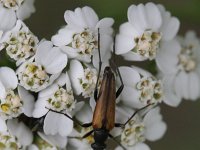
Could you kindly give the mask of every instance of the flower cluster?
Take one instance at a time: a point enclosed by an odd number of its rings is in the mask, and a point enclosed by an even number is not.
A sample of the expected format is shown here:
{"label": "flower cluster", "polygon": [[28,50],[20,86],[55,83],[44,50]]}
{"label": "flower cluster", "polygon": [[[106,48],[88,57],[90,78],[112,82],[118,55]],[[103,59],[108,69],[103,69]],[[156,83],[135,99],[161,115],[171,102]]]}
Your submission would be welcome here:
{"label": "flower cluster", "polygon": [[[95,90],[99,91],[103,82],[103,71],[106,66],[110,66],[111,53],[116,51],[116,55],[121,55],[125,60],[134,61],[155,61],[158,74],[153,74],[148,71],[136,66],[120,66],[116,74],[113,68],[113,72],[116,82],[116,92],[123,81],[123,89],[116,101],[115,110],[115,122],[123,125],[111,131],[110,134],[117,138],[120,145],[115,145],[111,148],[117,150],[124,147],[128,150],[150,150],[150,147],[144,142],[160,140],[166,131],[167,127],[161,114],[159,105],[164,102],[166,104],[173,107],[177,107],[183,99],[197,100],[200,96],[200,41],[194,32],[191,31],[186,33],[185,37],[177,36],[180,24],[178,19],[172,16],[163,6],[152,3],[132,5],[128,8],[128,21],[121,25],[115,41],[113,39],[113,28],[114,20],[111,18],[106,18],[100,19],[92,8],[86,6],[82,8],[76,8],[74,11],[68,10],[64,13],[64,19],[66,23],[56,34],[52,36],[51,40],[39,39],[30,30],[23,21],[35,11],[33,4],[34,0],[0,0],[0,51],[8,57],[10,62],[14,62],[15,66],[0,66],[0,149],[4,150],[8,149],[15,150],[21,149],[36,150],[80,149],[85,150],[92,149],[90,145],[95,142],[93,133],[85,138],[81,138],[93,129],[93,126],[85,128],[80,126],[81,123],[87,123],[92,121],[92,115],[95,109]],[[132,114],[137,111],[138,113],[127,122]]]}

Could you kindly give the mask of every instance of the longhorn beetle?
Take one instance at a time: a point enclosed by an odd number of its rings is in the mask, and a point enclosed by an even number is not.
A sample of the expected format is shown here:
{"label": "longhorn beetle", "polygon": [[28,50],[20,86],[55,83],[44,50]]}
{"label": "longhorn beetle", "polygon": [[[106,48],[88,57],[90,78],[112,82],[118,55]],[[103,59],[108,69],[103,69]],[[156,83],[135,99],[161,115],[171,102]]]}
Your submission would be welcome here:
{"label": "longhorn beetle", "polygon": [[84,135],[83,138],[85,138],[89,136],[94,132],[94,140],[95,142],[90,146],[95,150],[103,150],[107,147],[105,143],[108,137],[112,138],[112,139],[125,149],[119,142],[115,140],[113,136],[109,133],[114,127],[123,127],[140,111],[146,108],[152,104],[148,105],[139,109],[133,113],[133,114],[124,124],[120,123],[115,123],[115,105],[116,100],[121,93],[123,89],[124,86],[122,78],[120,72],[118,68],[115,64],[115,44],[113,46],[114,58],[114,64],[120,79],[121,85],[117,91],[116,93],[115,77],[113,72],[110,66],[105,67],[102,81],[99,92],[98,89],[98,85],[101,69],[102,64],[100,50],[100,33],[98,28],[98,43],[99,63],[99,69],[98,76],[94,93],[94,98],[96,102],[96,104],[93,115],[93,119],[91,123],[82,124],[74,119],[68,115],[64,113],[55,111],[56,110],[49,109],[49,111],[51,111],[65,115],[67,117],[79,125],[83,127],[88,127],[92,126],[93,128],[94,129]]}

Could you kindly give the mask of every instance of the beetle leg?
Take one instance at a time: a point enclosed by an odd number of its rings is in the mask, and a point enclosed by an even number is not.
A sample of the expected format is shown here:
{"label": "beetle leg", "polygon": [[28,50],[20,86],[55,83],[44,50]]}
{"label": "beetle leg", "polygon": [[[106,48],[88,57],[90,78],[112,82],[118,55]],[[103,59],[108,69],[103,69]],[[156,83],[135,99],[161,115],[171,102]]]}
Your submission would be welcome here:
{"label": "beetle leg", "polygon": [[124,86],[123,83],[119,88],[116,93],[116,99],[117,99],[123,90]]}
{"label": "beetle leg", "polygon": [[110,134],[108,134],[109,137],[119,145],[124,149],[122,150],[126,150],[126,148],[118,141]]}
{"label": "beetle leg", "polygon": [[83,124],[78,121],[74,119],[70,116],[68,114],[57,111],[50,109],[46,107],[44,107],[50,111],[60,114],[61,114],[65,116],[71,120],[75,123],[82,127],[89,127],[93,124],[91,123],[87,123]]}
{"label": "beetle leg", "polygon": [[124,124],[119,123],[115,123],[115,127],[117,127],[124,128]]}
{"label": "beetle leg", "polygon": [[90,131],[83,136],[82,138],[86,138],[91,135],[94,131],[95,130],[92,130]]}
{"label": "beetle leg", "polygon": [[145,109],[152,105],[155,105],[153,104],[149,104],[135,111],[131,117],[123,124],[119,123],[115,123],[115,127],[123,127],[121,128],[125,127],[125,126],[136,114]]}

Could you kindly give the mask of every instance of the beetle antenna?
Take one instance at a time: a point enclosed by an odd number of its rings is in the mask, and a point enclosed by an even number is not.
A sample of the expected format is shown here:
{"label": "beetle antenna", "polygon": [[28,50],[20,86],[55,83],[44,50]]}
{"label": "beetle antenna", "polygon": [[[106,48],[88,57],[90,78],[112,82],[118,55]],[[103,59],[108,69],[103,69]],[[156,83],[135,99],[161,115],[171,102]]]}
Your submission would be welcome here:
{"label": "beetle antenna", "polygon": [[121,74],[117,65],[116,64],[116,52],[115,54],[116,50],[115,45],[116,38],[114,35],[113,49],[113,61],[111,61],[115,68],[115,71],[116,69],[118,76],[119,74],[119,80],[120,78],[121,85],[117,91],[116,94],[116,98],[118,98],[118,97],[121,93],[123,91],[124,85]]}
{"label": "beetle antenna", "polygon": [[101,69],[102,65],[102,62],[100,50],[100,28],[98,28],[98,49],[99,63],[99,67],[98,76],[96,84],[94,93],[94,97],[95,101],[97,100],[98,96],[98,84],[100,76]]}

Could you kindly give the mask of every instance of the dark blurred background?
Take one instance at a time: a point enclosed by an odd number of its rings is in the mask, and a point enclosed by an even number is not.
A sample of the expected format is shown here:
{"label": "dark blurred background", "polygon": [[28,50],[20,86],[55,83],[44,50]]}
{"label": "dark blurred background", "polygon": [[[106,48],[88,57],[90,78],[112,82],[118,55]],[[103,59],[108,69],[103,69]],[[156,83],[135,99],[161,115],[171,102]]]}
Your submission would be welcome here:
{"label": "dark blurred background", "polygon": [[[77,7],[81,7],[87,5],[92,7],[96,12],[99,16],[99,18],[108,17],[112,17],[115,19],[115,23],[114,27],[117,31],[120,24],[127,21],[127,8],[132,4],[145,3],[149,1],[145,0],[36,0],[35,7],[36,5],[36,13],[32,15],[29,19],[25,21],[30,28],[32,32],[40,38],[45,38],[50,40],[51,36],[54,35],[61,26],[65,25],[64,17],[64,13],[66,9],[73,10]],[[178,108],[173,108],[163,105],[162,106],[162,111],[164,118],[168,125],[167,131],[164,137],[160,140],[156,142],[150,142],[148,143],[153,150],[200,150],[200,100],[195,102],[189,101],[184,100]],[[153,2],[162,4],[171,12],[173,16],[177,16],[181,20],[181,25],[179,33],[183,35],[187,30],[195,30],[200,37],[200,0],[153,0]]]}

